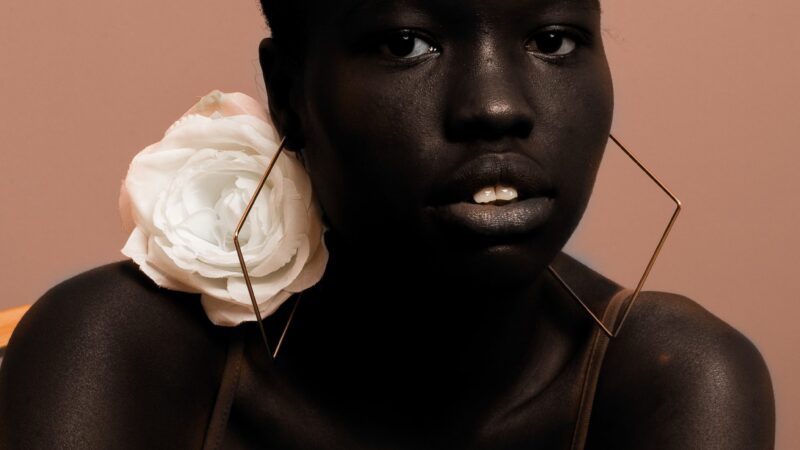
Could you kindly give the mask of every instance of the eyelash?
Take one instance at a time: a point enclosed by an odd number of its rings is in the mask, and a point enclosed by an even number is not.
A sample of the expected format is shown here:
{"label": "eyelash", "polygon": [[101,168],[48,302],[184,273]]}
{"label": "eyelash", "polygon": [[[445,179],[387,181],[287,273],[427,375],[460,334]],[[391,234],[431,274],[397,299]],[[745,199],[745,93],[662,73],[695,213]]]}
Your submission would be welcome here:
{"label": "eyelash", "polygon": [[[531,36],[525,44],[525,48],[536,57],[549,61],[559,61],[571,56],[582,47],[589,44],[589,38],[586,34],[576,30],[568,29],[561,27],[552,27],[539,30]],[[538,51],[538,44],[537,39],[551,37],[561,39],[560,50],[565,41],[569,43],[570,49],[562,54],[549,53]]]}
{"label": "eyelash", "polygon": [[[397,31],[386,33],[377,38],[375,46],[377,52],[387,59],[405,62],[413,62],[430,55],[435,54],[440,52],[439,47],[427,36],[417,31],[410,29],[404,29]],[[423,52],[412,57],[394,55],[390,46],[395,45],[407,46],[409,42],[412,46],[409,52],[419,51]],[[389,41],[396,39],[393,43]]]}
{"label": "eyelash", "polygon": [[[403,29],[382,34],[373,40],[373,50],[388,60],[404,63],[412,63],[431,55],[440,53],[441,49],[427,35],[412,29]],[[538,30],[525,42],[525,49],[538,58],[548,61],[557,62],[571,56],[583,46],[589,45],[591,39],[586,33],[561,26],[555,26]],[[558,49],[560,50],[565,41],[570,49],[562,54],[557,54],[540,51],[538,46],[543,44],[536,39],[549,37],[562,40]],[[417,51],[422,53],[412,56],[399,56],[393,53],[392,45],[399,45],[406,46],[411,43],[410,53]],[[398,39],[394,42],[388,42],[393,39]]]}

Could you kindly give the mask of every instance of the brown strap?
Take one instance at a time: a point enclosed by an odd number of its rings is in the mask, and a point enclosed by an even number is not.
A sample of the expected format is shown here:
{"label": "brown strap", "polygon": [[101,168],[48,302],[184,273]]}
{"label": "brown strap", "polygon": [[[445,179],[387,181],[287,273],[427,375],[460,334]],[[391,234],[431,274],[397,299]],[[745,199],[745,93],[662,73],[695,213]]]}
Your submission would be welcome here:
{"label": "brown strap", "polygon": [[237,389],[242,362],[243,348],[243,341],[241,329],[232,329],[230,333],[228,352],[220,386],[206,433],[203,446],[203,450],[215,450],[221,447],[228,423],[228,419]]}
{"label": "brown strap", "polygon": [[[574,430],[571,448],[573,450],[584,450],[597,384],[604,358],[610,339],[603,331],[597,328],[593,334],[589,359],[584,375],[576,425]],[[614,329],[620,313],[633,291],[626,289],[622,289],[613,296],[607,306],[602,317],[602,322],[611,329]]]}

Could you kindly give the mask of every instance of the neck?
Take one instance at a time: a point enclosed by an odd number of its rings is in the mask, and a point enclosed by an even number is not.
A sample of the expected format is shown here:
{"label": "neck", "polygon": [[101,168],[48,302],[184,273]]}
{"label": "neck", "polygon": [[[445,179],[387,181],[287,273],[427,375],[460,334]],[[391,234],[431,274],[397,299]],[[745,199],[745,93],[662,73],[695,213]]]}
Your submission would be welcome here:
{"label": "neck", "polygon": [[385,388],[404,398],[428,395],[434,391],[439,399],[465,392],[482,392],[489,398],[506,388],[523,370],[532,370],[544,380],[558,370],[570,351],[572,330],[566,312],[558,308],[563,299],[553,300],[553,288],[546,276],[535,277],[528,283],[505,287],[448,281],[435,282],[415,269],[415,265],[399,260],[388,262],[345,256],[361,254],[331,247],[331,257],[324,280],[304,295],[297,316],[285,353],[306,377],[320,376],[314,383],[331,383],[339,386]]}

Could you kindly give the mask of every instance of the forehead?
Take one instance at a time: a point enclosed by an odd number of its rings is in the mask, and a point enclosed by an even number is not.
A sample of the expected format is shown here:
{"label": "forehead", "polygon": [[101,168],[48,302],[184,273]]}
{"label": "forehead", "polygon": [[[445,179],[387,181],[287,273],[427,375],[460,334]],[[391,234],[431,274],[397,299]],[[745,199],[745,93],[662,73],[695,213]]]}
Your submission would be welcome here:
{"label": "forehead", "polygon": [[321,12],[323,17],[330,21],[346,18],[352,15],[365,15],[397,11],[412,10],[438,16],[453,18],[458,16],[505,17],[509,15],[529,14],[547,11],[567,11],[600,12],[599,0],[342,0],[333,2],[328,0],[318,0],[313,2],[317,12]]}

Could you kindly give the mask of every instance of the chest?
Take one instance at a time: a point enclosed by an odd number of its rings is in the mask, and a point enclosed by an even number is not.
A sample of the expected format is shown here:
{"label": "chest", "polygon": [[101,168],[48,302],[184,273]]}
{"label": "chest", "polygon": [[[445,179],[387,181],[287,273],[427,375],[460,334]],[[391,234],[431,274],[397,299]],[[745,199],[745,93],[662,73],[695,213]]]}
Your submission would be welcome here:
{"label": "chest", "polygon": [[[588,374],[589,352],[582,351],[549,383],[541,388],[527,383],[525,375],[505,394],[476,408],[469,401],[476,396],[469,392],[446,399],[445,403],[452,402],[451,408],[441,409],[442,399],[419,396],[407,399],[398,398],[378,389],[373,392],[339,392],[334,402],[297,388],[279,374],[266,374],[242,361],[239,365],[231,392],[224,424],[218,425],[218,445],[208,447],[229,449],[252,448],[300,449],[398,449],[571,449],[575,428],[580,428],[579,417]],[[371,398],[370,402],[349,404],[346,400],[351,393],[353,398]]]}

